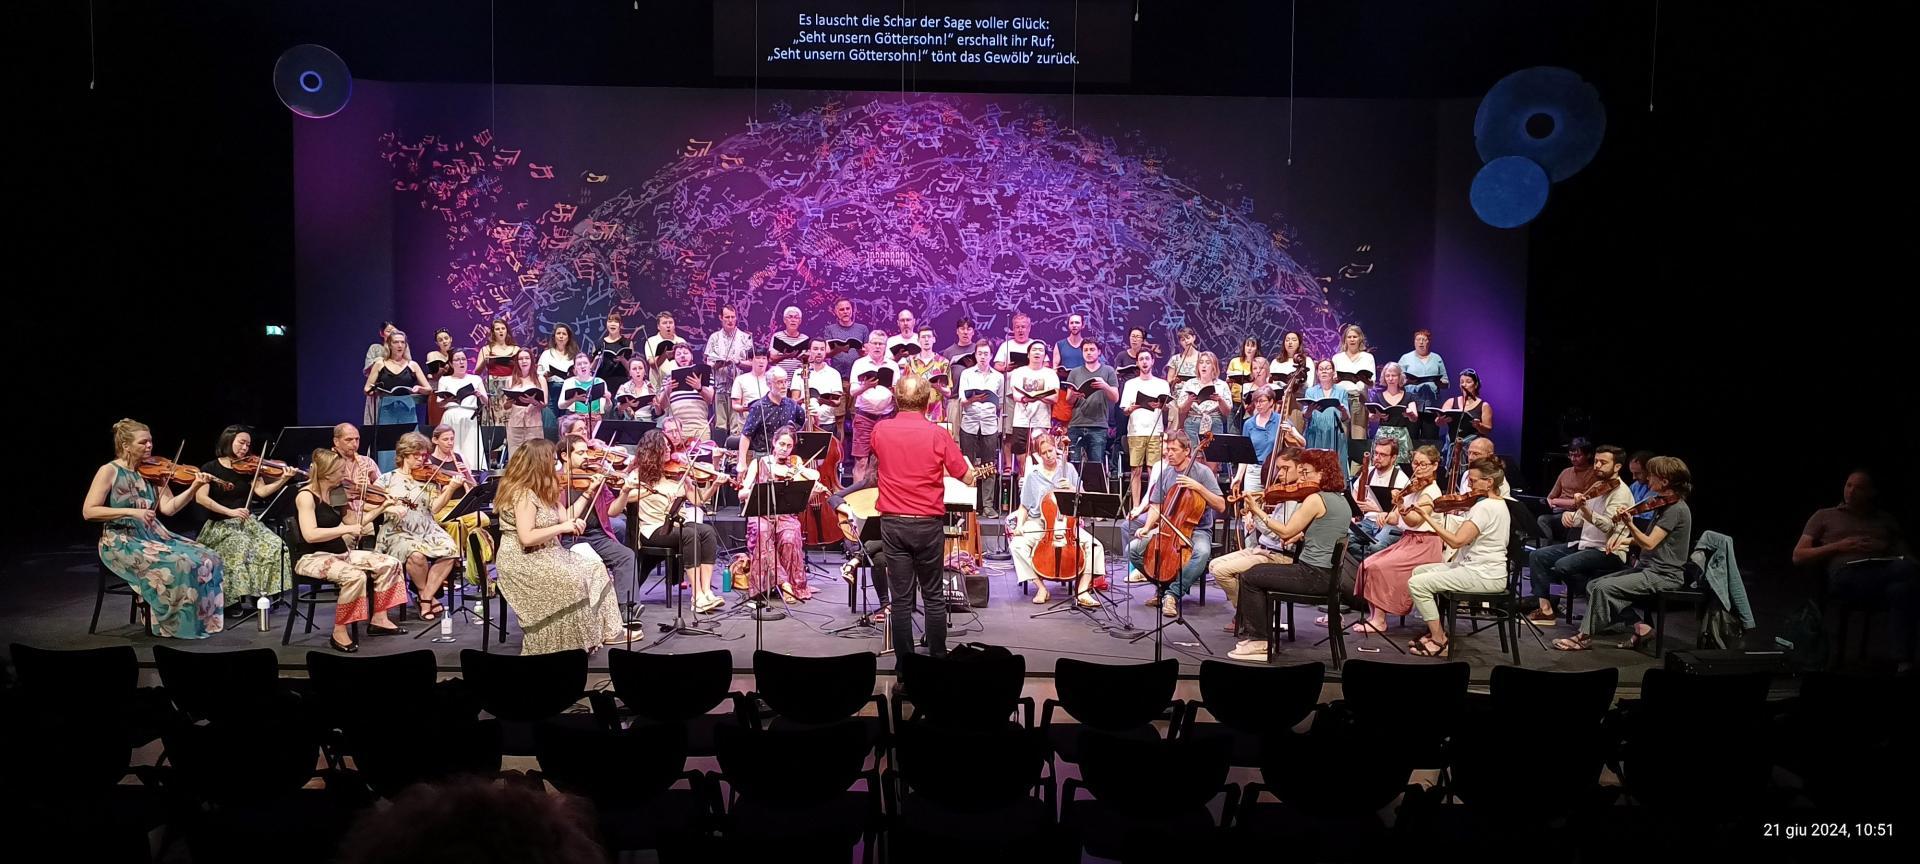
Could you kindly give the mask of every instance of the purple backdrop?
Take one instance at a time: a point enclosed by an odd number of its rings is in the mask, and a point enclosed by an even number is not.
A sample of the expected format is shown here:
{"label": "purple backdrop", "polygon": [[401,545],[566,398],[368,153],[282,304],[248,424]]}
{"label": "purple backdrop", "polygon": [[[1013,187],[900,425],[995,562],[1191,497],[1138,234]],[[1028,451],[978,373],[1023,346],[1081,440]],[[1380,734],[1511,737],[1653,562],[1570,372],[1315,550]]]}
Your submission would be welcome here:
{"label": "purple backdrop", "polygon": [[1194,326],[1205,349],[1230,356],[1247,334],[1271,345],[1287,328],[1306,331],[1314,356],[1327,356],[1339,323],[1360,322],[1382,364],[1407,350],[1411,329],[1430,327],[1451,371],[1477,367],[1501,421],[1495,436],[1504,453],[1516,449],[1521,414],[1525,235],[1483,226],[1466,205],[1466,186],[1478,164],[1471,142],[1472,102],[1297,100],[1289,168],[1286,100],[765,92],[728,91],[517,86],[485,87],[357,82],[353,105],[339,116],[296,125],[302,423],[358,416],[357,365],[378,321],[392,316],[423,346],[438,326],[471,345],[493,315],[508,318],[521,344],[537,343],[560,321],[595,332],[609,308],[643,317],[671,309],[683,332],[707,330],[720,304],[733,303],[756,334],[769,333],[782,307],[800,305],[816,325],[835,296],[853,297],[864,322],[883,326],[901,306],[940,326],[942,342],[963,313],[1000,339],[1014,311],[1030,313],[1038,338],[1059,338],[1067,314],[1084,313],[1093,332],[1116,339],[1134,324],[1166,343],[1177,326]]}

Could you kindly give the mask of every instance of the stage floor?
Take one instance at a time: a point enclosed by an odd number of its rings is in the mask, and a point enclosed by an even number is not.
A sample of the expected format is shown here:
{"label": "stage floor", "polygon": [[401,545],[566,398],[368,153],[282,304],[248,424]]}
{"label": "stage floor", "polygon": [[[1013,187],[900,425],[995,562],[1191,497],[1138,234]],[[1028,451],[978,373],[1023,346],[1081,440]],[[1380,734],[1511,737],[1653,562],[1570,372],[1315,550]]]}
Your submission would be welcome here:
{"label": "stage floor", "polygon": [[[0,645],[16,642],[54,649],[134,644],[143,662],[151,660],[151,645],[161,642],[189,649],[222,650],[263,647],[275,649],[285,664],[301,666],[308,651],[326,651],[330,604],[319,605],[320,622],[310,634],[296,625],[291,644],[281,645],[287,611],[276,607],[266,633],[251,619],[228,623],[229,630],[208,639],[189,642],[156,639],[129,622],[125,597],[107,597],[97,634],[86,633],[93,607],[98,558],[92,545],[78,545],[15,558],[0,577]],[[988,561],[991,597],[984,608],[964,610],[949,619],[949,644],[970,641],[1004,646],[1026,656],[1030,675],[1048,676],[1057,658],[1068,657],[1097,661],[1142,661],[1154,658],[1154,638],[1129,641],[1163,621],[1157,610],[1141,604],[1153,594],[1147,585],[1123,586],[1111,596],[1124,601],[1102,608],[1092,621],[1072,610],[1032,619],[1042,609],[1019,591],[1010,564]],[[849,584],[840,577],[840,556],[818,551],[808,554],[815,599],[793,606],[792,616],[760,625],[760,648],[809,657],[884,649],[882,636],[829,635],[859,617],[847,607]],[[660,629],[675,617],[658,578],[648,582],[641,600],[648,637],[635,648],[676,653],[726,649],[733,653],[736,670],[749,671],[756,644],[755,620],[743,614],[708,624],[719,636],[676,636],[663,641]],[[1204,603],[1190,594],[1185,618],[1200,637],[1177,625],[1163,631],[1163,653],[1180,661],[1183,674],[1195,674],[1201,661],[1211,656],[1222,660],[1236,641],[1223,630],[1232,612],[1218,588],[1208,584]],[[1622,684],[1637,684],[1644,669],[1656,664],[1650,653],[1605,647],[1575,654],[1545,649],[1523,628],[1520,658],[1522,666],[1568,671],[1619,666]],[[444,668],[457,669],[460,650],[481,648],[480,629],[456,616],[453,643],[433,643],[434,634],[412,638],[424,628],[437,630],[437,624],[406,620],[407,637],[362,638],[361,655],[433,649]],[[1280,663],[1329,660],[1324,628],[1312,624],[1319,610],[1296,608],[1297,642],[1281,641]],[[1493,630],[1458,638],[1454,657],[1473,664],[1473,680],[1484,683],[1492,666],[1506,661]],[[1435,661],[1402,655],[1377,637],[1347,639],[1349,658],[1422,663]],[[1689,616],[1675,616],[1668,646],[1690,646],[1694,634]],[[1406,627],[1394,626],[1387,635],[1400,647],[1420,633],[1418,617],[1408,616]],[[490,650],[516,652],[520,642],[517,624],[509,624],[505,646],[493,643]],[[1110,555],[1108,563],[1118,585],[1125,559]],[[1563,626],[1539,633],[1545,642],[1572,631]],[[889,654],[879,661],[883,671],[893,668]]]}

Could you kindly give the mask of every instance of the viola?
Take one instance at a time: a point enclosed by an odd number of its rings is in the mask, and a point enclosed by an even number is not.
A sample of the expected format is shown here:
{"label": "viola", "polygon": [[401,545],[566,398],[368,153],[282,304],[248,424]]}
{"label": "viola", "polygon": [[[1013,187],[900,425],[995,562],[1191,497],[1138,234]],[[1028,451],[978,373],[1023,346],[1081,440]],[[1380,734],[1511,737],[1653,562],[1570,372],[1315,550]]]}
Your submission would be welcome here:
{"label": "viola", "polygon": [[1617,514],[1614,518],[1615,523],[1625,523],[1630,521],[1635,517],[1656,512],[1678,502],[1678,496],[1653,496],[1640,503]]}
{"label": "viola", "polygon": [[255,454],[233,461],[231,469],[239,474],[248,474],[275,479],[291,474],[303,478],[308,477],[308,472],[277,460],[264,460]]}
{"label": "viola", "polygon": [[[172,460],[155,457],[146,457],[136,466],[136,473],[153,483],[161,483],[168,482],[182,484],[192,484],[201,472],[193,466],[180,464]],[[231,490],[233,487],[231,482],[215,478],[211,482],[224,490]]]}
{"label": "viola", "polygon": [[[1193,554],[1192,535],[1209,508],[1207,502],[1199,493],[1175,484],[1166,492],[1154,533],[1148,540],[1142,562],[1142,572],[1157,584],[1166,585],[1175,582]],[[1195,458],[1211,443],[1212,431],[1202,434],[1189,459]]]}

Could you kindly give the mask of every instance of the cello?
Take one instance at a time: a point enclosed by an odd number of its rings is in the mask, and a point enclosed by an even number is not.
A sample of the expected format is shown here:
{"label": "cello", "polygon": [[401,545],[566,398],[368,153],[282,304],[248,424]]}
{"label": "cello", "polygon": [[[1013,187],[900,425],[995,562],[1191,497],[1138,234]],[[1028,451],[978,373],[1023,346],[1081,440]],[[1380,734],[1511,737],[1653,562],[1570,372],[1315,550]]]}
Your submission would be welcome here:
{"label": "cello", "polygon": [[[1163,586],[1174,583],[1193,555],[1192,535],[1209,508],[1205,499],[1197,492],[1185,489],[1176,483],[1169,488],[1163,500],[1153,535],[1148,540],[1143,555],[1141,570],[1151,581]],[[1212,431],[1204,432],[1188,458],[1192,460],[1211,443]]]}
{"label": "cello", "polygon": [[[1058,533],[1054,527],[1061,519],[1055,495],[1050,491],[1042,498],[1040,520],[1044,537],[1035,547],[1032,562],[1036,575],[1047,580],[1076,580],[1085,567],[1086,556],[1079,544],[1077,516],[1066,516],[1064,522],[1064,535]],[[1059,542],[1063,536],[1066,542]]]}

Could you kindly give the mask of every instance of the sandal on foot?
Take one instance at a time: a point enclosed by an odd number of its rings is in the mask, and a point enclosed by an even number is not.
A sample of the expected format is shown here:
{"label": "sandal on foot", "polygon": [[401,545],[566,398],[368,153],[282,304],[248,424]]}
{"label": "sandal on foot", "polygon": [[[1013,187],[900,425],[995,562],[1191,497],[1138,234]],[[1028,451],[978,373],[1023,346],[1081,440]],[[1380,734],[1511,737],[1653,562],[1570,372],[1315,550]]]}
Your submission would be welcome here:
{"label": "sandal on foot", "polygon": [[1374,626],[1370,621],[1363,619],[1356,622],[1349,628],[1350,632],[1356,635],[1366,636],[1371,635],[1385,635],[1386,632],[1384,628]]}
{"label": "sandal on foot", "polygon": [[1408,649],[1411,654],[1424,657],[1444,657],[1448,643],[1434,642],[1430,636],[1423,636],[1422,638],[1409,644]]}
{"label": "sandal on foot", "polygon": [[1646,634],[1630,633],[1626,641],[1615,644],[1617,648],[1628,650],[1638,650],[1642,645],[1651,641],[1655,635],[1655,631],[1649,630]]}
{"label": "sandal on foot", "polygon": [[1564,651],[1582,651],[1589,650],[1593,647],[1591,638],[1583,634],[1572,637],[1557,639],[1550,643],[1554,649]]}

